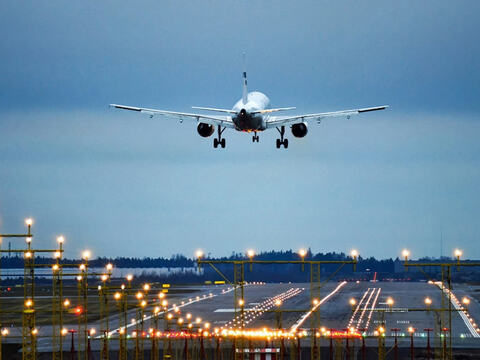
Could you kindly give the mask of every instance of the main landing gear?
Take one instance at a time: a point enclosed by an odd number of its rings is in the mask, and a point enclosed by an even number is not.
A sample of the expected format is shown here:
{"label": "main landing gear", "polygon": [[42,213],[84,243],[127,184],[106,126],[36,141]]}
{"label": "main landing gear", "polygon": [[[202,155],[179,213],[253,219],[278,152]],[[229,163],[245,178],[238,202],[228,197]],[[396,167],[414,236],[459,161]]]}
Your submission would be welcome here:
{"label": "main landing gear", "polygon": [[253,133],[256,134],[252,136],[252,142],[257,142],[258,144],[259,140],[259,136],[258,136],[256,131]]}
{"label": "main landing gear", "polygon": [[277,129],[280,134],[280,139],[276,139],[276,148],[278,149],[283,145],[286,150],[288,147],[288,139],[284,139],[285,130],[285,126],[281,126],[279,130],[278,126]]}
{"label": "main landing gear", "polygon": [[217,127],[218,138],[214,138],[213,143],[214,148],[217,148],[219,144],[222,147],[220,148],[225,148],[226,145],[225,138],[222,138],[222,134],[225,129],[225,126],[222,130],[222,128],[219,124]]}

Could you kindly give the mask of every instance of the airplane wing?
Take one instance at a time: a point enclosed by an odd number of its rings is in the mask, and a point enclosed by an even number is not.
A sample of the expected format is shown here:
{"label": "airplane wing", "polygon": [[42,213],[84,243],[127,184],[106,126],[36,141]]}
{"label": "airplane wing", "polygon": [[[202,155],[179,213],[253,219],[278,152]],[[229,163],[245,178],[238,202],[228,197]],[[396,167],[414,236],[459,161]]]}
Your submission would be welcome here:
{"label": "airplane wing", "polygon": [[384,106],[372,107],[368,108],[356,109],[322,113],[301,115],[291,116],[280,116],[270,117],[266,124],[266,128],[272,128],[274,127],[291,125],[309,120],[316,120],[319,124],[323,118],[332,117],[338,117],[345,116],[348,118],[352,115],[360,114],[362,113],[381,110],[388,108],[388,104]]}
{"label": "airplane wing", "polygon": [[190,113],[177,112],[155,109],[144,108],[129,106],[114,104],[110,104],[110,106],[119,109],[134,111],[147,114],[151,116],[158,115],[172,118],[178,120],[182,122],[185,119],[191,120],[195,120],[198,122],[206,123],[212,125],[219,125],[223,127],[235,128],[234,124],[230,116],[215,116],[198,114]]}

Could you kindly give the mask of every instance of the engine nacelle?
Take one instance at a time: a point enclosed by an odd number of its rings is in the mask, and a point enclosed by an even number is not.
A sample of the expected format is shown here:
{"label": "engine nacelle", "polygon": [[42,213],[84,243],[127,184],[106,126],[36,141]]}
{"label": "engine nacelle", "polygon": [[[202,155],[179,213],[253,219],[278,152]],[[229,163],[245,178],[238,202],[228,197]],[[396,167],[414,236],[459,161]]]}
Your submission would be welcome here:
{"label": "engine nacelle", "polygon": [[214,126],[209,124],[203,123],[199,123],[197,127],[197,131],[199,135],[203,137],[207,137],[211,136],[214,132],[215,131]]}
{"label": "engine nacelle", "polygon": [[291,130],[294,137],[301,138],[307,135],[308,131],[307,124],[305,123],[298,123],[300,124],[296,124],[292,125]]}

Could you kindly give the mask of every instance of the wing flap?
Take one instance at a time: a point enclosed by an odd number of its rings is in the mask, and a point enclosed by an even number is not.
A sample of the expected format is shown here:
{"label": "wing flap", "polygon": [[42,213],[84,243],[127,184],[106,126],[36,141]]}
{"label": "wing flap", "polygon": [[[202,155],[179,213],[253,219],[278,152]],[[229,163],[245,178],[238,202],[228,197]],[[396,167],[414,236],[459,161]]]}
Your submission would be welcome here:
{"label": "wing flap", "polygon": [[388,109],[388,104],[383,106],[371,107],[367,108],[355,109],[321,113],[309,114],[293,116],[275,117],[271,117],[269,121],[267,121],[267,128],[290,125],[301,122],[309,120],[315,120],[320,121],[324,118],[330,117],[334,117],[349,116],[367,112],[369,112]]}
{"label": "wing flap", "polygon": [[213,125],[218,125],[231,128],[235,128],[234,124],[230,116],[216,116],[199,114],[179,112],[176,112],[164,110],[147,108],[143,108],[130,106],[114,104],[110,104],[110,106],[119,109],[134,111],[149,114],[150,116],[159,115],[174,118],[178,120],[183,121],[184,119],[195,120],[198,122],[202,122],[207,123]]}

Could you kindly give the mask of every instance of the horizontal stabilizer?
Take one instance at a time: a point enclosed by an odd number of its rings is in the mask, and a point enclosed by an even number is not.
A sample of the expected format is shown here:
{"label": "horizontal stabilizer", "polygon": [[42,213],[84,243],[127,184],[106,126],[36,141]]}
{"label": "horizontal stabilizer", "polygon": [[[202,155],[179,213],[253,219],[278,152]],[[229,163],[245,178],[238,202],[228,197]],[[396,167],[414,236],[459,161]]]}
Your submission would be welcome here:
{"label": "horizontal stabilizer", "polygon": [[284,107],[286,108],[281,108],[267,109],[255,111],[250,112],[253,114],[263,114],[275,112],[284,111],[293,110],[297,108],[295,107]]}
{"label": "horizontal stabilizer", "polygon": [[236,114],[236,112],[232,110],[224,109],[213,108],[207,107],[200,107],[192,106],[192,109],[203,110],[207,111],[220,112],[225,113]]}

